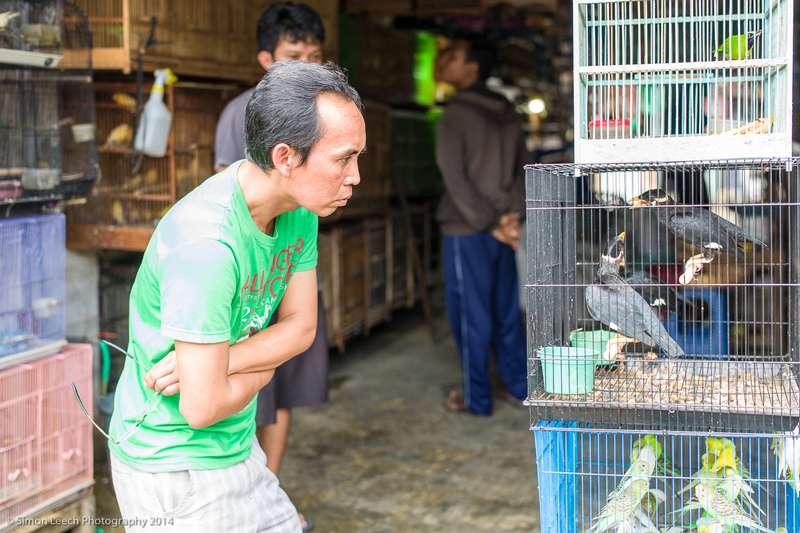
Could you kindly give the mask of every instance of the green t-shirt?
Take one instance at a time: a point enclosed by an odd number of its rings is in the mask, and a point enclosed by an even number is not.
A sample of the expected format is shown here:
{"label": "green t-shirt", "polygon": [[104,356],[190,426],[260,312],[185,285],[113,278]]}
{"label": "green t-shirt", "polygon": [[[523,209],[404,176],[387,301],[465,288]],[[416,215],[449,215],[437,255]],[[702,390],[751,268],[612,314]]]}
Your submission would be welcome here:
{"label": "green t-shirt", "polygon": [[[176,204],[159,223],[148,245],[131,291],[129,318],[129,352],[140,364],[127,359],[116,389],[114,411],[110,426],[110,450],[119,458],[136,469],[153,472],[227,467],[242,461],[248,456],[255,430],[255,398],[240,412],[205,428],[192,429],[179,411],[179,394],[161,397],[143,385],[145,372],[173,350],[176,340],[197,343],[217,343],[225,341],[232,345],[267,326],[283,295],[293,273],[316,268],[318,216],[302,208],[280,215],[276,220],[272,236],[260,231],[250,214],[236,175],[241,161],[207,180]],[[135,426],[146,411],[144,422]]]}

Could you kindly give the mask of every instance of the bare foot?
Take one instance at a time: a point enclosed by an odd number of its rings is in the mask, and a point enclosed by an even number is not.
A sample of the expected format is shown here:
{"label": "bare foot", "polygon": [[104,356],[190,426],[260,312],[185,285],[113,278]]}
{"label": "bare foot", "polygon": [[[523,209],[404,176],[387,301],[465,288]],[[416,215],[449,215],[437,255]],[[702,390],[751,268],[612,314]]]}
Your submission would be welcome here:
{"label": "bare foot", "polygon": [[457,390],[451,390],[449,394],[445,403],[445,407],[448,411],[455,412],[467,412],[468,408],[464,401],[463,396],[461,392]]}

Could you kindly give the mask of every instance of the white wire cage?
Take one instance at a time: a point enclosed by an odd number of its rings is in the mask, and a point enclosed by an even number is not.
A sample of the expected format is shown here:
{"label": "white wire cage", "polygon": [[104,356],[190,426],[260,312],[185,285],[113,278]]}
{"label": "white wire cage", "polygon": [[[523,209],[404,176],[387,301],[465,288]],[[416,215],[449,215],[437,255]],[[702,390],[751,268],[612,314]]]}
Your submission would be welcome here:
{"label": "white wire cage", "polygon": [[573,13],[574,57],[575,158],[578,163],[656,161],[751,157],[787,157],[791,155],[792,20],[794,0],[575,0]]}

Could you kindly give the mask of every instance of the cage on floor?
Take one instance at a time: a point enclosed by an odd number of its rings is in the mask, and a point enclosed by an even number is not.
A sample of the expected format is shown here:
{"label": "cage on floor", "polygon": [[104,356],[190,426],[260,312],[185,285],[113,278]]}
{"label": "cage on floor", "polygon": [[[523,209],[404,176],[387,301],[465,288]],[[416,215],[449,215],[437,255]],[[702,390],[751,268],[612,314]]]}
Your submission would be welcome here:
{"label": "cage on floor", "polygon": [[33,351],[44,353],[56,351],[65,338],[65,219],[62,214],[11,218],[0,220],[0,297],[0,364],[6,358]]}
{"label": "cage on floor", "polygon": [[[798,195],[798,158],[768,160],[731,160],[687,163],[592,165],[536,165],[527,167],[527,245],[528,255],[529,403],[536,418],[582,420],[611,427],[623,422],[651,423],[663,428],[757,431],[794,429],[800,419],[800,306],[798,290],[800,239]],[[591,182],[599,183],[615,194],[591,194]]]}
{"label": "cage on floor", "polygon": [[75,399],[73,385],[87,405],[92,405],[92,347],[87,344],[68,344],[58,353],[0,371],[0,493],[0,531],[11,531],[18,519],[32,516],[68,496],[93,485],[93,451],[91,422],[84,415]]}
{"label": "cage on floor", "polygon": [[784,469],[781,457],[791,460],[784,452],[787,435],[721,433],[717,434],[648,432],[644,427],[629,426],[615,430],[597,430],[586,424],[540,421],[532,427],[536,448],[541,530],[567,533],[613,531],[658,531],[662,532],[695,531],[717,532],[730,531],[775,531],[781,528],[790,533],[800,532],[800,494],[798,485]]}
{"label": "cage on floor", "polygon": [[711,154],[719,158],[734,158],[746,153],[753,157],[789,157],[791,153],[792,22],[793,0],[725,0],[685,1],[575,0],[573,14],[575,149],[577,162],[617,162],[702,159]]}

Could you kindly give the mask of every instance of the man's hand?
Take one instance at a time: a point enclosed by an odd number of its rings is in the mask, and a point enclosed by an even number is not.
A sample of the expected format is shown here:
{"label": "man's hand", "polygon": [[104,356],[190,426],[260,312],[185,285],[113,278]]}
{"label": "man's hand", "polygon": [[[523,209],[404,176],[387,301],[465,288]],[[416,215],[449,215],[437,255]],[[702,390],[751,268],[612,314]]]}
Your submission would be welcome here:
{"label": "man's hand", "polygon": [[517,250],[520,236],[520,214],[511,212],[513,213],[505,213],[500,219],[497,226],[491,231],[492,236],[499,241],[509,246],[513,249]]}
{"label": "man's hand", "polygon": [[180,391],[180,386],[177,369],[177,361],[175,352],[171,351],[168,355],[151,368],[144,378],[144,385],[156,392],[168,396],[176,394]]}

